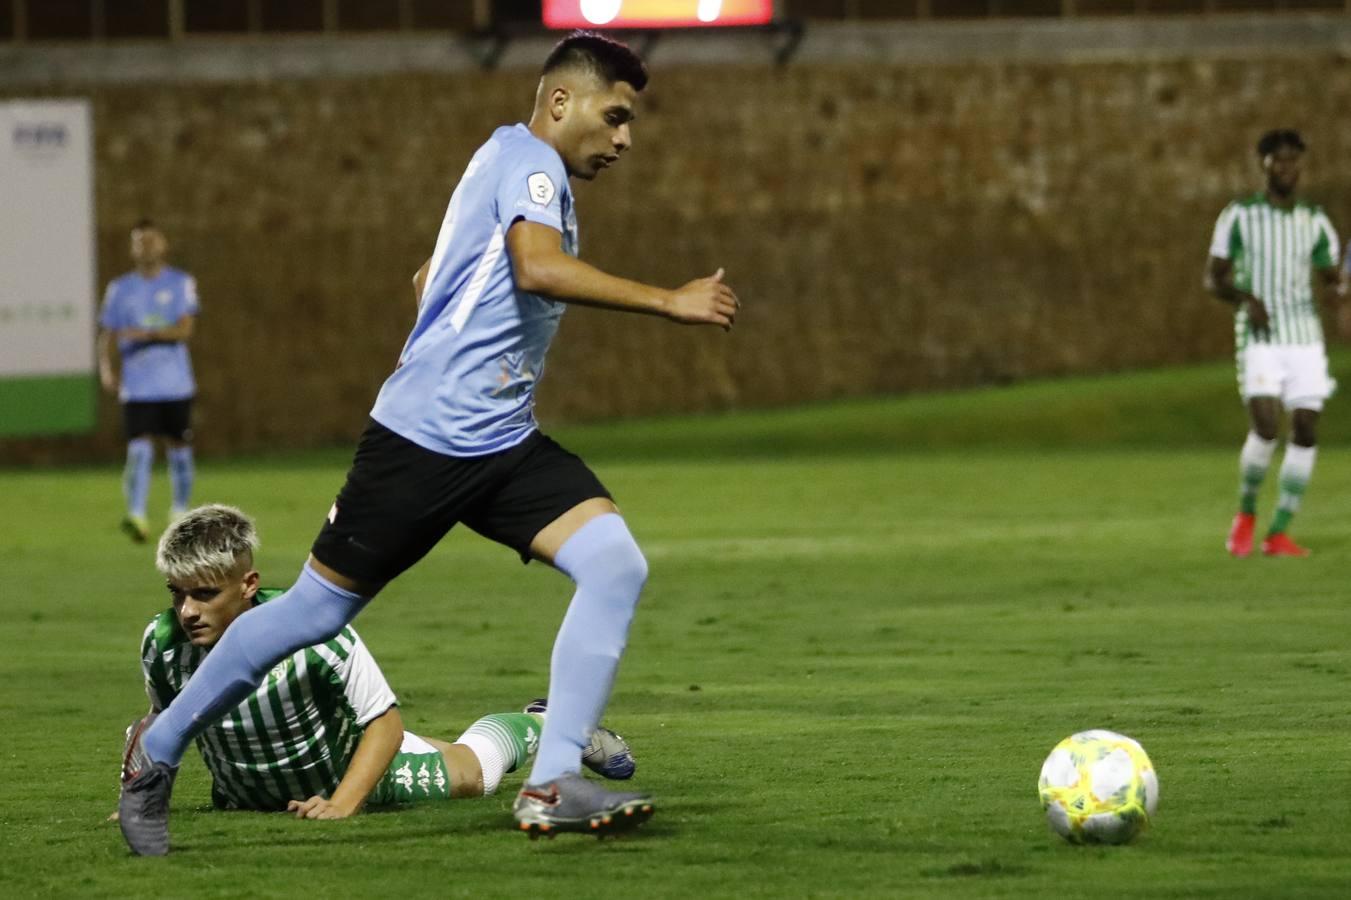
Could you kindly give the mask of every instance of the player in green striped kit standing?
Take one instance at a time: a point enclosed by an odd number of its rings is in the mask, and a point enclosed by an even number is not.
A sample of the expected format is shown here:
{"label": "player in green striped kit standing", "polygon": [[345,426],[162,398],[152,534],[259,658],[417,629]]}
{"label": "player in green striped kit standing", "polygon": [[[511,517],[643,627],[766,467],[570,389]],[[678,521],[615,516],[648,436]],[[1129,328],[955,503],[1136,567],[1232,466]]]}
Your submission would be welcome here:
{"label": "player in green striped kit standing", "polygon": [[1282,406],[1290,412],[1290,432],[1279,476],[1280,491],[1276,512],[1261,546],[1264,555],[1302,557],[1310,552],[1290,539],[1287,531],[1312,475],[1316,456],[1316,429],[1322,407],[1336,386],[1329,374],[1318,305],[1314,290],[1314,277],[1341,297],[1347,289],[1338,265],[1339,239],[1324,210],[1295,196],[1306,146],[1294,130],[1272,130],[1261,137],[1256,150],[1266,181],[1266,190],[1232,202],[1222,211],[1215,226],[1205,280],[1206,289],[1234,307],[1239,391],[1249,411],[1251,429],[1241,450],[1239,510],[1232,523],[1226,547],[1236,557],[1247,557],[1252,551],[1256,521],[1256,499],[1276,449]]}
{"label": "player in green striped kit standing", "polygon": [[[395,696],[357,632],[348,625],[333,640],[303,649],[277,664],[254,693],[196,740],[213,782],[212,801],[217,808],[292,812],[299,818],[324,819],[349,817],[365,805],[481,796],[495,791],[504,774],[515,770],[534,755],[544,718],[542,701],[536,701],[524,712],[483,716],[452,744],[404,731]],[[230,624],[247,609],[282,592],[261,590],[252,558],[259,542],[252,520],[235,508],[214,504],[190,511],[167,530],[158,544],[157,565],[166,580],[174,605],[152,619],[142,640],[142,666],[152,717],[171,703]],[[635,769],[627,744],[615,733],[599,727],[582,762],[608,778],[629,778]],[[124,757],[124,767],[138,764]]]}

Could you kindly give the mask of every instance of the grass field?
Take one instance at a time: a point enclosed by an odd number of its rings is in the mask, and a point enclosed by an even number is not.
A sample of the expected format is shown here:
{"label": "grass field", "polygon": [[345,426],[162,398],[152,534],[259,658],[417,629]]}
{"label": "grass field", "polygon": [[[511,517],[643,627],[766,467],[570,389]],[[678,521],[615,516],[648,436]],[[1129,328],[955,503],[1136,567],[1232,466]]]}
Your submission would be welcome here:
{"label": "grass field", "polygon": [[[638,836],[607,843],[571,836],[533,844],[509,829],[513,775],[498,796],[314,824],[275,815],[209,812],[207,776],[191,753],[174,796],[173,855],[160,861],[130,858],[111,823],[122,727],[145,706],[136,664],[141,627],[166,601],[146,548],[129,547],[113,529],[119,507],[117,468],[0,472],[2,570],[0,878],[5,896],[388,897],[610,895],[634,896],[1041,897],[1081,894],[1151,897],[1344,897],[1351,882],[1351,773],[1346,561],[1351,551],[1351,461],[1343,403],[1331,405],[1318,471],[1294,533],[1317,551],[1310,560],[1229,560],[1220,547],[1232,508],[1242,421],[1226,366],[752,415],[560,429],[559,437],[588,456],[623,504],[653,572],[608,716],[640,754],[636,784],[658,796],[660,813]],[[410,729],[446,738],[484,712],[512,709],[542,691],[552,638],[569,592],[564,578],[458,531],[382,596],[357,624],[401,698]],[[1110,727],[1141,739],[1160,771],[1162,803],[1153,831],[1126,848],[1071,848],[1048,833],[1034,791],[1039,764],[1059,738],[1088,727]],[[294,575],[346,468],[345,452],[201,465],[198,499],[235,502],[259,516],[265,581],[285,585]],[[167,488],[159,474],[152,502],[162,506]]]}

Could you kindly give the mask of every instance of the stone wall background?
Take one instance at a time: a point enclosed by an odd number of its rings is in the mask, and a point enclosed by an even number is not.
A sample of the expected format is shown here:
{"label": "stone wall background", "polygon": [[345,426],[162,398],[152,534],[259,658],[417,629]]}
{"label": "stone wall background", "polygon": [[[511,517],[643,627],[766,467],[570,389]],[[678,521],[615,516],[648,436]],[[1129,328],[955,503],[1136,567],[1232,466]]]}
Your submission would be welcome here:
{"label": "stone wall background", "polygon": [[[1200,291],[1200,277],[1213,220],[1227,200],[1260,184],[1252,144],[1268,126],[1300,127],[1311,144],[1304,191],[1351,231],[1351,116],[1351,65],[1343,55],[1302,53],[1260,58],[862,63],[674,65],[658,66],[635,127],[635,149],[617,168],[578,188],[583,258],[617,274],[673,286],[724,265],[746,308],[732,334],[577,308],[568,311],[539,394],[545,424],[608,417],[755,407],[1152,366],[1225,356],[1232,340],[1224,308]],[[413,321],[409,276],[429,254],[450,192],[469,156],[495,126],[527,117],[535,80],[533,71],[468,71],[199,82],[0,84],[0,96],[89,96],[95,112],[99,282],[126,270],[126,229],[141,214],[159,219],[173,243],[172,262],[197,274],[204,306],[193,351],[200,384],[198,446],[212,455],[351,442]],[[93,437],[0,442],[0,462],[63,461],[121,457],[117,404],[105,397]]]}

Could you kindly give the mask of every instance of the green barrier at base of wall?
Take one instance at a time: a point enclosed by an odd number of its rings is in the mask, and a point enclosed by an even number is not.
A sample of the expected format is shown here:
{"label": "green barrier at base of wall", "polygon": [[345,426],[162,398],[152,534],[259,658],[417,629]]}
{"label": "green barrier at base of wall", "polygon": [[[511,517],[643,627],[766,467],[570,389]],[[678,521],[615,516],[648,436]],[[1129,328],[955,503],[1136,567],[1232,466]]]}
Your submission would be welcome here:
{"label": "green barrier at base of wall", "polygon": [[96,417],[97,383],[93,374],[79,374],[0,378],[0,437],[33,436],[91,432],[94,428]]}

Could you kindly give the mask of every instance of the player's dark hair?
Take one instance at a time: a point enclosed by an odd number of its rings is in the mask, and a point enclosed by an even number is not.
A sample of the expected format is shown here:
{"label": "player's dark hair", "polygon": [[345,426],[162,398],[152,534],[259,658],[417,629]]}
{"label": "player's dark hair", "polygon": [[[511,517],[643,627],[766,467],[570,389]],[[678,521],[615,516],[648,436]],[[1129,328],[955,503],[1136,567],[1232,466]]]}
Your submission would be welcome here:
{"label": "player's dark hair", "polygon": [[649,80],[645,65],[639,56],[625,44],[591,31],[578,30],[571,33],[559,42],[550,53],[543,66],[542,74],[547,74],[558,69],[572,67],[583,69],[599,77],[608,85],[623,81],[629,84],[637,91],[643,90]]}
{"label": "player's dark hair", "polygon": [[134,223],[131,230],[136,231],[147,229],[159,229],[155,221],[148,217],[142,217]]}
{"label": "player's dark hair", "polygon": [[1306,146],[1298,131],[1291,129],[1276,129],[1267,132],[1260,139],[1256,148],[1258,157],[1263,158],[1275,152],[1284,147],[1290,147],[1304,153]]}

